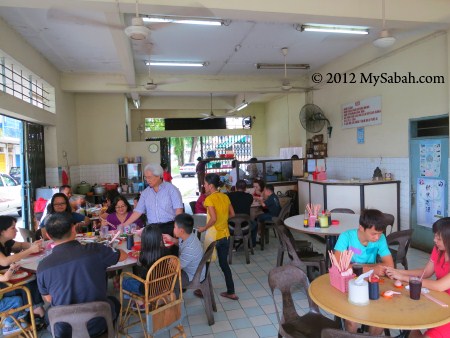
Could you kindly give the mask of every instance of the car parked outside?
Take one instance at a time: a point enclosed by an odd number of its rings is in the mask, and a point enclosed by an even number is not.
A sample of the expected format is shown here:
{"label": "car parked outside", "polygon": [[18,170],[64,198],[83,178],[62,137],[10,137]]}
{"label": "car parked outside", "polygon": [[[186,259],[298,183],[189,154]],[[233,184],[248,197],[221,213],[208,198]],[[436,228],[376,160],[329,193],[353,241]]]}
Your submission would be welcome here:
{"label": "car parked outside", "polygon": [[18,184],[21,184],[21,167],[11,167],[9,174]]}
{"label": "car parked outside", "polygon": [[181,177],[190,176],[195,176],[196,172],[196,164],[192,162],[188,162],[180,166],[180,173]]}
{"label": "car parked outside", "polygon": [[13,211],[17,211],[20,217],[22,213],[22,189],[21,185],[16,182],[10,175],[4,173],[0,173],[0,212],[3,213]]}

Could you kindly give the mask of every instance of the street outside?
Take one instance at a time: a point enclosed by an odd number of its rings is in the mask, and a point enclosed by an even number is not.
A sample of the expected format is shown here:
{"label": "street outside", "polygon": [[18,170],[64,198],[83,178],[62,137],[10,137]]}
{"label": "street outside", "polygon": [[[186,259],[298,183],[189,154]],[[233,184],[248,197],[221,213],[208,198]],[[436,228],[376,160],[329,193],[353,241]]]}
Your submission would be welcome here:
{"label": "street outside", "polygon": [[196,194],[198,188],[197,177],[188,177],[182,178],[179,173],[173,176],[172,183],[180,190],[183,200],[185,204],[185,209],[188,213],[190,209],[189,204],[190,201],[195,201],[199,198]]}

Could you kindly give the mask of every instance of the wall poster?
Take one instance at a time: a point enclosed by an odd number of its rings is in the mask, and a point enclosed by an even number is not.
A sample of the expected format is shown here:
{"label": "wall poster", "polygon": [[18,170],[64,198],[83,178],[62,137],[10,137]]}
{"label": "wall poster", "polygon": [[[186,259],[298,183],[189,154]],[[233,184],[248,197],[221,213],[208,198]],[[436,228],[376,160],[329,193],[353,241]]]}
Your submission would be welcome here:
{"label": "wall poster", "polygon": [[419,146],[420,175],[422,177],[440,177],[441,157],[441,140],[427,140],[421,142]]}
{"label": "wall poster", "polygon": [[381,96],[375,96],[377,97],[372,97],[362,100],[350,103],[344,104],[341,106],[342,120],[342,128],[349,128],[369,126],[374,125],[378,125],[382,123]]}
{"label": "wall poster", "polygon": [[418,178],[417,185],[417,224],[423,226],[431,228],[433,223],[444,216],[445,206],[445,180],[426,178]]}

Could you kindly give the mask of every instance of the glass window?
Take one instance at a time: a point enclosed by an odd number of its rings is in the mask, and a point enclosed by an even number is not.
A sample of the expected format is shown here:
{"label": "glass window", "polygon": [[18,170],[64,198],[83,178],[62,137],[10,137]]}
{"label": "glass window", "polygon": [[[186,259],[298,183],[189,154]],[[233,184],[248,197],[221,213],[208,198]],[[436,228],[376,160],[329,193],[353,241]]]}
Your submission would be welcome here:
{"label": "glass window", "polygon": [[15,186],[17,185],[15,181],[9,177],[4,175],[2,175],[2,177],[4,181],[6,186]]}
{"label": "glass window", "polygon": [[165,120],[162,118],[145,118],[145,131],[164,131],[165,129]]}

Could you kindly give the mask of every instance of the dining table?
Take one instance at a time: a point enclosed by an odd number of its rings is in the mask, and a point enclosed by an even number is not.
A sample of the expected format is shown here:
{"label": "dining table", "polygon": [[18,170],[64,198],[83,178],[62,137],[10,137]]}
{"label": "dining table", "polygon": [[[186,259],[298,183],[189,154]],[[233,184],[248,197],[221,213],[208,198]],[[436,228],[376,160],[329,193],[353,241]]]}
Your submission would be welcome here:
{"label": "dining table", "polygon": [[[19,261],[18,263],[21,269],[32,273],[36,273],[39,263],[47,256],[52,252],[47,242],[46,248],[37,254],[31,255]],[[116,247],[125,251],[128,255],[127,259],[118,263],[107,268],[107,271],[113,271],[122,269],[136,265],[138,259],[132,255],[133,250],[127,250],[127,245],[126,240],[120,240]],[[78,234],[76,239],[82,243],[86,243],[96,241],[96,236],[80,236]]]}
{"label": "dining table", "polygon": [[[431,291],[425,294],[423,292],[419,300],[412,300],[406,287],[407,283],[403,283],[401,288],[396,287],[393,280],[386,277],[382,277],[379,284],[380,296],[378,300],[370,300],[368,305],[362,306],[351,304],[348,300],[348,293],[342,292],[331,285],[329,274],[325,274],[316,278],[310,285],[308,292],[311,299],[322,309],[341,318],[362,324],[378,327],[401,330],[401,335],[396,337],[408,337],[410,330],[433,328],[450,322],[450,295],[445,292]],[[387,289],[401,293],[395,294],[390,298],[382,296]]]}
{"label": "dining table", "polygon": [[359,224],[359,214],[336,213],[332,213],[332,220],[339,224],[337,224],[326,227],[304,227],[303,223],[304,219],[304,214],[293,216],[285,219],[284,224],[291,229],[295,231],[310,234],[317,235],[325,238],[326,248],[326,263],[327,269],[330,265],[329,251],[334,249],[338,236],[345,231],[358,228]]}

